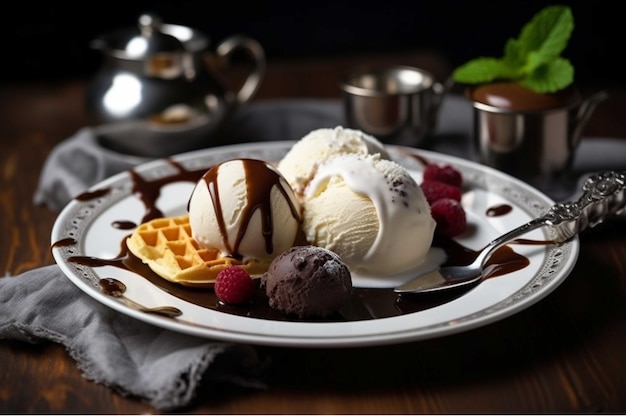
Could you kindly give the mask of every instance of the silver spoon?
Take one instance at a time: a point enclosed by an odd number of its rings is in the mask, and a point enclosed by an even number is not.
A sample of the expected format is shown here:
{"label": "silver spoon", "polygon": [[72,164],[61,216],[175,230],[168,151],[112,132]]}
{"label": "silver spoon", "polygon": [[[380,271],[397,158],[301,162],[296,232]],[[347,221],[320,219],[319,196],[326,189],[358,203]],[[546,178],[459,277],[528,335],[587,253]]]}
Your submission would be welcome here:
{"label": "silver spoon", "polygon": [[486,276],[484,266],[487,259],[500,247],[522,235],[544,226],[549,226],[552,230],[554,244],[563,243],[570,239],[588,227],[593,227],[600,223],[610,214],[618,214],[626,208],[626,171],[619,172],[609,171],[590,176],[583,185],[582,195],[574,202],[558,203],[552,206],[544,215],[518,227],[493,240],[483,248],[472,264],[465,266],[447,266],[418,277],[407,282],[394,289],[395,293],[419,293],[432,292],[455,288],[476,283]]}

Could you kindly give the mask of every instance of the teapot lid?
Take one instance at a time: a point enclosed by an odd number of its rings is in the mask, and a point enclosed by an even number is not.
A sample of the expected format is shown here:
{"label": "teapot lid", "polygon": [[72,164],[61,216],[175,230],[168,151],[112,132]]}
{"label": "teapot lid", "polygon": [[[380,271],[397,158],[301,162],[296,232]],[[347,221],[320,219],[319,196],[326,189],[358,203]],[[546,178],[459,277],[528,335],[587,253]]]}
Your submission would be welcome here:
{"label": "teapot lid", "polygon": [[138,18],[138,27],[119,30],[106,34],[94,40],[91,45],[95,49],[100,49],[120,58],[141,60],[158,53],[195,52],[207,48],[209,38],[188,27],[163,23],[160,17],[154,14],[143,14]]}

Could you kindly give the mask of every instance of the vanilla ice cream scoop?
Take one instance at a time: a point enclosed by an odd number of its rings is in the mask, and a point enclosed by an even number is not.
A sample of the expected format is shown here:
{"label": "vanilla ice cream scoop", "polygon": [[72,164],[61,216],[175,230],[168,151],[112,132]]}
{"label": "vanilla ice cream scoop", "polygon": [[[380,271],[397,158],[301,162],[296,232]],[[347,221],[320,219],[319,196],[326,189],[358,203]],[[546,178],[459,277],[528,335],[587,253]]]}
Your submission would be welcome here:
{"label": "vanilla ice cream scoop", "polygon": [[251,159],[235,159],[218,164],[206,172],[196,185],[191,195],[188,206],[190,225],[193,237],[199,245],[218,249],[223,256],[229,256],[245,261],[252,259],[262,262],[270,262],[274,257],[290,248],[294,243],[301,221],[301,208],[290,186],[281,174],[267,162]]}
{"label": "vanilla ice cream scoop", "polygon": [[424,259],[430,249],[436,224],[431,215],[430,207],[421,189],[409,172],[404,167],[390,160],[383,159],[378,155],[366,155],[346,154],[337,156],[320,166],[315,176],[308,186],[303,204],[303,229],[309,242],[337,253],[352,271],[367,275],[379,274],[394,275],[418,266]]}
{"label": "vanilla ice cream scoop", "polygon": [[303,195],[308,184],[314,176],[319,166],[329,159],[340,154],[354,153],[359,155],[380,154],[382,158],[389,159],[389,156],[382,143],[372,136],[360,131],[339,126],[334,128],[324,128],[313,130],[295,143],[278,164],[279,171],[283,174],[298,196]]}

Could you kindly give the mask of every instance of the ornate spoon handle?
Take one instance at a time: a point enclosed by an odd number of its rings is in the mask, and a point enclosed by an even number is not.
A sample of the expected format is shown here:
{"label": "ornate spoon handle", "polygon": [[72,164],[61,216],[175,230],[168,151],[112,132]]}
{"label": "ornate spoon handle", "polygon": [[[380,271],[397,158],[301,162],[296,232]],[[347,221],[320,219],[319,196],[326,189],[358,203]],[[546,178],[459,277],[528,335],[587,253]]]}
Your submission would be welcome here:
{"label": "ornate spoon handle", "polygon": [[553,233],[552,239],[556,243],[562,243],[570,239],[588,227],[593,227],[600,223],[609,215],[618,214],[626,208],[626,172],[609,171],[592,175],[586,180],[582,188],[582,195],[575,201],[554,204],[545,214],[526,223],[493,240],[483,248],[482,252],[476,259],[473,264],[482,265],[495,250],[516,238],[540,227],[547,226]]}
{"label": "ornate spoon handle", "polygon": [[577,200],[572,202],[558,203],[551,207],[543,217],[547,223],[555,233],[554,240],[559,243],[567,240],[589,227],[593,227],[603,221],[608,215],[621,213],[626,207],[626,171],[608,171],[591,175],[585,182],[582,188],[582,194]]}

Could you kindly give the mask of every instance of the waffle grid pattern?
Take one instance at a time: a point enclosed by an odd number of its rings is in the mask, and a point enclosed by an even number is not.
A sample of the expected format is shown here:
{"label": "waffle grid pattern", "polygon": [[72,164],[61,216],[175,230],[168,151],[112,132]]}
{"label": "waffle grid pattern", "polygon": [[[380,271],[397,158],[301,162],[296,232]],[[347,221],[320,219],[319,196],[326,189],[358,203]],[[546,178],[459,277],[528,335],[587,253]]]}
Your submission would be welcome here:
{"label": "waffle grid pattern", "polygon": [[192,236],[188,215],[175,217],[158,218],[139,225],[127,240],[128,247],[131,252],[149,266],[152,271],[167,280],[188,286],[209,287],[213,285],[218,274],[222,270],[234,265],[241,266],[253,277],[258,277],[267,270],[267,265],[251,260],[245,263],[233,258],[221,256],[219,250],[201,247]]}

